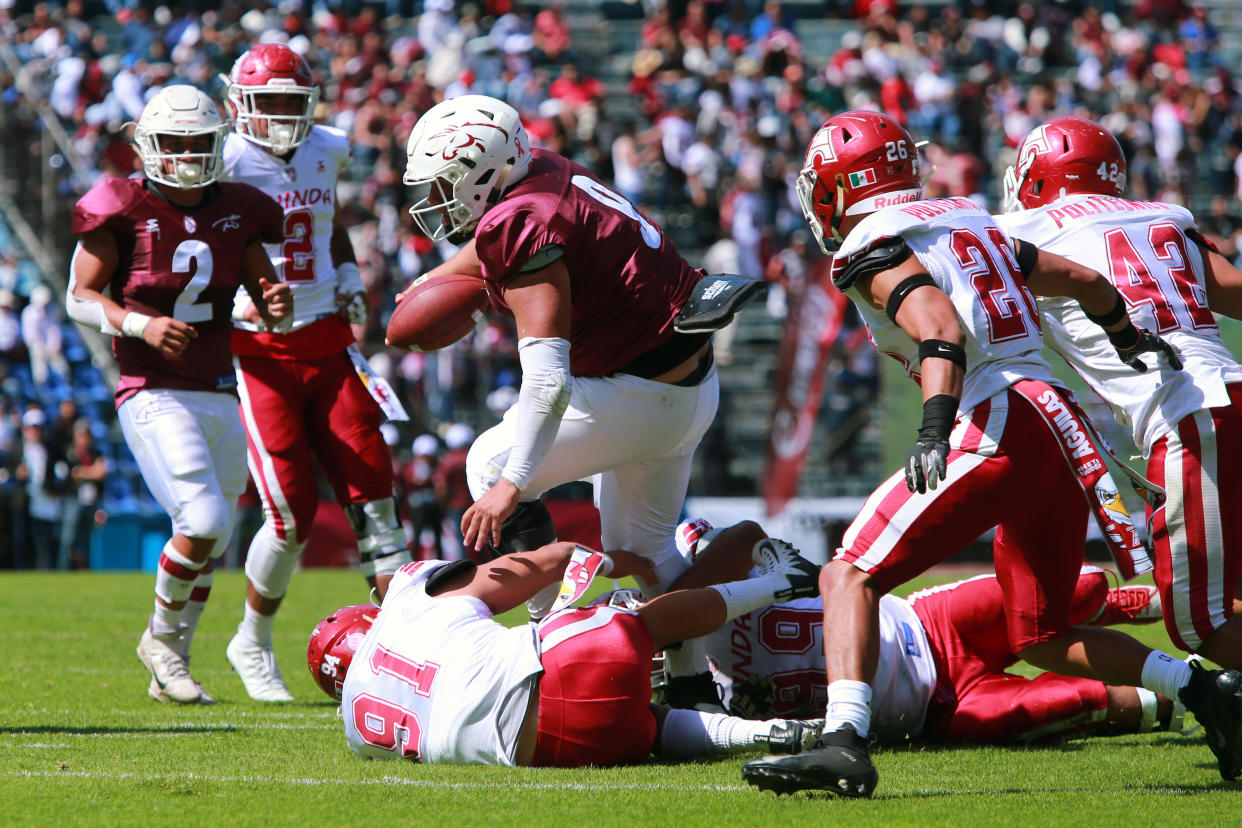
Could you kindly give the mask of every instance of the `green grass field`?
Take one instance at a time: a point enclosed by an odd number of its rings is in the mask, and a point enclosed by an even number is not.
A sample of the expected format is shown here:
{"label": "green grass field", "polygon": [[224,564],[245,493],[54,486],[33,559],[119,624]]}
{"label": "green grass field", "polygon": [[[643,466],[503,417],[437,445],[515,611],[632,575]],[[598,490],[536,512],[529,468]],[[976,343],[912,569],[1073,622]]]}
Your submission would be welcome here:
{"label": "green grass field", "polygon": [[[1042,748],[993,749],[916,747],[876,752],[881,784],[872,801],[839,801],[826,795],[777,797],[748,788],[740,780],[741,757],[689,764],[578,771],[435,766],[358,760],[347,750],[334,705],[311,680],[304,663],[307,635],[321,616],[363,595],[356,573],[315,569],[298,574],[276,625],[276,653],[297,703],[267,706],[249,700],[223,655],[240,613],[244,582],[240,572],[221,572],[193,647],[193,673],[220,702],[215,706],[185,708],[151,702],[145,692],[149,676],[134,653],[151,602],[152,576],[141,574],[6,574],[0,577],[0,632],[5,664],[0,679],[0,825],[388,825],[392,824],[573,826],[914,824],[1225,825],[1242,823],[1242,785],[1221,782],[1209,750],[1200,740],[1165,734],[1075,741]],[[1130,628],[1155,646],[1168,646],[1162,628]]]}

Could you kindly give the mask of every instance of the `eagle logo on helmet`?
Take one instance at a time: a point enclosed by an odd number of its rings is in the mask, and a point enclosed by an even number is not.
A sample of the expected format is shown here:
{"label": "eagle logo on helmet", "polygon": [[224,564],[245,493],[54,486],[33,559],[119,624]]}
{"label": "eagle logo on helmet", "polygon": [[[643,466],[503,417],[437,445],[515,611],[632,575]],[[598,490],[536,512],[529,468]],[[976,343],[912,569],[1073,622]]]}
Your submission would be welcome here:
{"label": "eagle logo on helmet", "polygon": [[457,159],[463,150],[476,146],[482,151],[486,151],[486,147],[481,137],[465,130],[469,127],[488,127],[499,131],[507,141],[509,137],[509,132],[494,124],[480,123],[462,123],[464,124],[449,125],[429,137],[429,142],[448,137],[448,143],[441,149],[441,157],[448,162]]}

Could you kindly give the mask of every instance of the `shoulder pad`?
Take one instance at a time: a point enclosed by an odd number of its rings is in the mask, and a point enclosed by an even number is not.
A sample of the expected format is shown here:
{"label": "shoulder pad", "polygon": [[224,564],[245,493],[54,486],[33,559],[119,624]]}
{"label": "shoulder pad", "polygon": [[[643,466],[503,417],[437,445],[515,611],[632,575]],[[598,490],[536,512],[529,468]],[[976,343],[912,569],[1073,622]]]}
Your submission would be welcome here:
{"label": "shoulder pad", "polygon": [[433,596],[445,585],[459,575],[472,572],[478,567],[474,561],[467,559],[459,559],[441,566],[435,567],[426,578],[426,594]]}
{"label": "shoulder pad", "polygon": [[75,234],[82,234],[101,227],[112,217],[123,214],[139,201],[142,195],[142,179],[108,178],[99,182],[78,200],[72,211],[71,232]]}
{"label": "shoulder pad", "polygon": [[913,254],[904,240],[900,236],[880,238],[867,247],[843,257],[838,254],[832,261],[831,276],[833,284],[841,291],[847,290],[860,278],[887,270],[902,263]]}

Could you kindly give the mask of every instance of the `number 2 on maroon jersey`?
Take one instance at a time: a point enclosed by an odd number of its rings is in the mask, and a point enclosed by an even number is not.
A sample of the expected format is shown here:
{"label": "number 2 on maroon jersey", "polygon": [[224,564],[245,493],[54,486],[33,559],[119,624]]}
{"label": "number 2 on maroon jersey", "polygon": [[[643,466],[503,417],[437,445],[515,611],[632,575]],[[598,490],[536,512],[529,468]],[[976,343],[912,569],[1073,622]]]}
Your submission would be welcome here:
{"label": "number 2 on maroon jersey", "polygon": [[213,256],[210,248],[205,242],[195,239],[188,239],[181,242],[173,252],[171,270],[172,274],[190,274],[191,278],[176,298],[172,315],[174,319],[190,324],[205,322],[211,320],[214,312],[213,305],[208,302],[199,302],[199,295],[210,283],[213,270]]}
{"label": "number 2 on maroon jersey", "polygon": [[1129,236],[1123,228],[1114,228],[1104,233],[1111,279],[1131,307],[1149,306],[1156,323],[1157,333],[1166,333],[1188,326],[1196,330],[1217,328],[1215,320],[1207,305],[1206,296],[1190,269],[1185,235],[1172,223],[1160,223],[1148,227],[1147,242],[1156,260],[1166,264],[1167,280],[1160,278],[1163,274],[1153,273]]}
{"label": "number 2 on maroon jersey", "polygon": [[313,240],[314,218],[309,208],[290,211],[284,218],[284,241],[282,245],[282,256],[285,260],[284,277],[287,282],[315,281],[314,245]]}
{"label": "number 2 on maroon jersey", "polygon": [[[951,246],[960,266],[964,269],[986,315],[990,343],[998,343],[1022,338],[1039,330],[1039,324],[1030,292],[1018,281],[1020,274],[1017,264],[1009,250],[1008,242],[998,228],[989,227],[988,232],[990,243],[986,242],[973,232],[963,229],[953,230],[951,234]],[[1034,331],[1028,323],[1028,319],[1034,324]]]}

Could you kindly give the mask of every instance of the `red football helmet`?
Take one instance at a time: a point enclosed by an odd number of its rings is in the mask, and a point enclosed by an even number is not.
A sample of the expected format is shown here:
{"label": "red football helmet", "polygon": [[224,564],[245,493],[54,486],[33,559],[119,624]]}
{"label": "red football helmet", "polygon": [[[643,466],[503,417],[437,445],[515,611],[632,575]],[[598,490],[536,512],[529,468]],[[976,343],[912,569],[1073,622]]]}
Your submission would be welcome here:
{"label": "red football helmet", "polygon": [[1006,212],[1032,208],[1050,203],[1064,196],[1077,193],[1100,194],[1119,197],[1124,194],[1126,179],[1126,161],[1120,145],[1113,135],[1095,122],[1076,117],[1060,117],[1044,123],[1030,132],[1018,147],[1016,163],[1007,170],[1004,177],[1004,208]]}
{"label": "red football helmet", "polygon": [[797,191],[804,215],[822,249],[830,255],[843,240],[838,229],[844,216],[867,214],[888,205],[917,200],[923,196],[917,148],[909,133],[894,119],[875,111],[850,111],[828,119],[814,136],[807,150],[805,162],[797,182]]}
{"label": "red football helmet", "polygon": [[[229,105],[236,123],[237,131],[248,139],[278,155],[283,154],[303,143],[309,136],[314,123],[314,113],[320,94],[309,65],[299,54],[286,45],[278,43],[262,43],[251,48],[236,61],[230,73],[227,91]],[[296,112],[273,111],[273,105],[262,101],[263,96],[300,94],[304,98]]]}
{"label": "red football helmet", "polygon": [[328,616],[315,627],[308,642],[307,655],[308,667],[314,679],[328,695],[337,700],[341,700],[343,683],[353,657],[379,612],[379,608],[369,604],[344,607]]}

